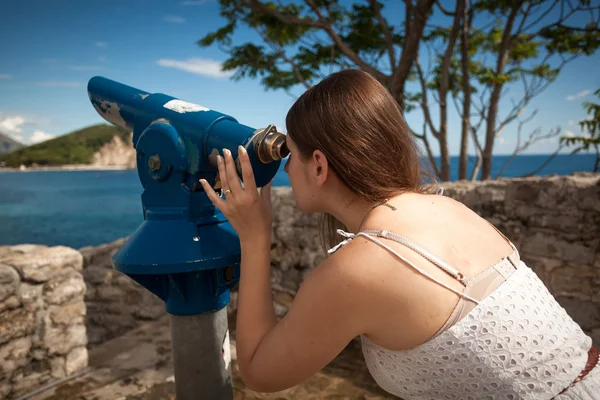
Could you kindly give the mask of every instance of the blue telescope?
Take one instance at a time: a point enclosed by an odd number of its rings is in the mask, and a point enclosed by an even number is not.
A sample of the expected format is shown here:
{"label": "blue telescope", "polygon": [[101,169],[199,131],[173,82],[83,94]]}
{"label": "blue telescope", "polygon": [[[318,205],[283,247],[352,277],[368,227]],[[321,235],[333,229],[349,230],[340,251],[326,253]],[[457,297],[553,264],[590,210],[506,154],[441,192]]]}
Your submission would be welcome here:
{"label": "blue telescope", "polygon": [[[201,398],[228,398],[232,388],[223,382],[220,389],[207,382],[218,381],[220,376],[208,377],[210,370],[216,371],[213,364],[221,364],[221,380],[227,381],[229,363],[226,358],[228,344],[226,309],[230,299],[230,290],[239,280],[240,249],[239,238],[227,220],[214,206],[198,181],[203,177],[218,192],[221,188],[217,167],[217,158],[224,148],[230,149],[236,161],[238,145],[244,146],[249,154],[257,185],[262,187],[273,179],[283,158],[289,153],[285,143],[285,136],[272,125],[258,129],[243,125],[231,116],[160,93],[153,94],[101,77],[93,77],[88,84],[88,94],[94,108],[106,120],[133,132],[133,145],[136,151],[138,175],[144,189],[141,197],[144,221],[113,257],[115,269],[129,276],[163,300],[171,318],[177,399],[198,398],[198,389],[205,393]],[[198,375],[205,376],[204,385]],[[215,360],[215,355],[224,361]]]}

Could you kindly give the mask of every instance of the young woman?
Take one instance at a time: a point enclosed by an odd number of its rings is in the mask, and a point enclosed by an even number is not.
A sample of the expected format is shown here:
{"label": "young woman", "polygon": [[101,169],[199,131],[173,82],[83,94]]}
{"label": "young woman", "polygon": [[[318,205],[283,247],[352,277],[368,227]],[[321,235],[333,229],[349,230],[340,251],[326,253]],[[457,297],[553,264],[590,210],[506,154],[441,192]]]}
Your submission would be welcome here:
{"label": "young woman", "polygon": [[247,153],[239,149],[244,186],[240,183],[230,151],[226,150],[218,165],[225,196],[221,198],[203,181],[204,189],[239,234],[242,249],[237,321],[237,356],[241,375],[248,388],[266,392],[279,391],[300,383],[329,363],[355,337],[360,335],[366,362],[374,379],[385,391],[406,399],[600,399],[600,371],[597,349],[522,260],[513,244],[496,229],[465,206],[449,198],[431,193],[423,183],[417,146],[404,121],[399,106],[385,88],[367,73],[352,69],[333,74],[303,94],[287,114],[287,144],[291,153],[286,165],[298,209],[304,212],[322,212],[327,217],[323,228],[326,242],[333,245],[336,224],[345,240],[330,250],[330,256],[307,276],[286,316],[277,322],[272,301],[270,283],[271,205],[269,185],[257,191]]}

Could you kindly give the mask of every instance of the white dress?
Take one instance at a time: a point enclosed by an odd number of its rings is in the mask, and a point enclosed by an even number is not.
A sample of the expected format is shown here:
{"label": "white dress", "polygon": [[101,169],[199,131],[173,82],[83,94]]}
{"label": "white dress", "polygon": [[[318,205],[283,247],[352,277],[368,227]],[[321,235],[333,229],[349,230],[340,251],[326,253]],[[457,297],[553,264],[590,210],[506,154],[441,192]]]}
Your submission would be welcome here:
{"label": "white dress", "polygon": [[[409,350],[391,351],[375,344],[365,336],[361,337],[364,357],[371,375],[384,390],[403,399],[456,399],[465,400],[488,399],[600,399],[600,366],[596,366],[584,379],[569,387],[586,365],[592,341],[557,302],[534,272],[520,260],[515,271],[496,289],[481,301],[461,320],[425,343]],[[375,237],[383,237],[403,243],[436,264],[443,269],[452,268],[405,238],[386,231],[364,231],[355,235],[341,231],[337,232],[348,238],[330,251],[335,251],[357,236],[362,236],[389,250],[423,275],[430,276]],[[460,293],[440,282],[435,281],[455,292]]]}

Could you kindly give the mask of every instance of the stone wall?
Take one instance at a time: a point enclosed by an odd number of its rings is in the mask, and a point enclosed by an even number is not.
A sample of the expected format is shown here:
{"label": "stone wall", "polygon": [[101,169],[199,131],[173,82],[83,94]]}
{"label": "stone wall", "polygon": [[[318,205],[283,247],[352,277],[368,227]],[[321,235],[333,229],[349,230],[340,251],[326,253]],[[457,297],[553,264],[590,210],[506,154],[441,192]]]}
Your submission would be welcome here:
{"label": "stone wall", "polygon": [[596,345],[600,345],[600,174],[578,174],[574,176],[559,176],[544,178],[506,179],[483,183],[473,183],[457,182],[444,185],[449,195],[465,204],[498,227],[517,247],[524,262],[535,271],[558,301],[593,339]]}
{"label": "stone wall", "polygon": [[75,250],[63,246],[53,247],[26,245],[17,246],[0,246],[0,398],[15,398],[39,387],[46,383],[74,374],[86,368],[88,360],[86,331],[84,321],[86,309],[84,301],[85,285],[81,273],[83,256]]}
{"label": "stone wall", "polygon": [[127,276],[113,269],[112,257],[126,240],[122,239],[115,242],[96,247],[86,247],[79,250],[84,258],[83,275],[87,288],[85,299],[87,307],[87,316],[86,321],[89,345],[93,346],[118,336],[136,327],[143,321],[156,319],[165,314],[165,307],[162,301]]}
{"label": "stone wall", "polygon": [[[578,174],[573,176],[538,177],[515,179],[504,179],[485,182],[444,182],[445,194],[465,204],[500,229],[518,248],[522,258],[541,278],[558,301],[594,340],[600,346],[600,174]],[[272,253],[272,275],[273,287],[279,291],[295,293],[306,274],[324,258],[319,244],[316,215],[304,215],[295,209],[291,188],[273,188],[274,220]]]}
{"label": "stone wall", "polygon": [[[86,343],[92,346],[120,335],[140,325],[142,321],[157,319],[165,314],[164,303],[129,278],[113,269],[111,257],[125,241],[120,240],[103,246],[83,248],[79,252],[68,248],[25,245],[0,247],[0,398],[14,398],[48,383],[83,370],[87,365]],[[458,182],[444,183],[446,194],[464,203],[503,231],[518,247],[524,261],[534,269],[570,315],[600,344],[600,175],[575,175],[577,176],[499,180],[482,183]],[[273,188],[273,208],[272,281],[276,313],[285,314],[305,276],[324,259],[317,231],[318,216],[299,212],[296,208],[290,188]],[[230,312],[235,312],[237,295],[234,290],[229,308]]]}
{"label": "stone wall", "polygon": [[[538,274],[565,309],[594,339],[595,343],[600,344],[600,175],[581,174],[576,176],[495,180],[487,182],[463,182],[442,183],[447,195],[462,202],[498,227],[518,248],[524,261]],[[116,336],[134,327],[143,320],[156,318],[164,313],[163,303],[129,278],[113,270],[110,258],[123,243],[123,240],[99,247],[82,249],[85,258],[84,275],[88,289],[87,296],[89,342],[95,344]],[[300,213],[296,208],[291,188],[279,187],[273,189],[273,208],[272,281],[276,313],[284,315],[305,276],[325,258],[320,246],[317,228],[318,215]],[[231,313],[235,310],[237,295],[234,290],[229,308]]]}

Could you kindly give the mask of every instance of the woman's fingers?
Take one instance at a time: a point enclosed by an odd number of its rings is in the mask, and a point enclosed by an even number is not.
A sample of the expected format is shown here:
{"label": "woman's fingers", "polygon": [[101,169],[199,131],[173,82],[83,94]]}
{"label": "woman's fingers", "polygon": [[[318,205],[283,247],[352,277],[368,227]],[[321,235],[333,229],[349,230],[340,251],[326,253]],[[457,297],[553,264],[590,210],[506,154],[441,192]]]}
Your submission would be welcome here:
{"label": "woman's fingers", "polygon": [[226,172],[226,169],[224,159],[219,155],[217,155],[217,164],[220,182],[221,182],[221,188],[222,192],[226,192],[225,191],[230,189]]}
{"label": "woman's fingers", "polygon": [[242,175],[244,184],[244,188],[250,192],[248,193],[255,193],[257,189],[254,176],[253,171],[248,154],[246,150],[243,146],[238,146],[238,152],[242,171]]}
{"label": "woman's fingers", "polygon": [[270,209],[272,208],[271,192],[271,188],[273,183],[272,179],[268,184],[262,187],[260,192],[261,198],[262,198],[265,205]]}
{"label": "woman's fingers", "polygon": [[232,192],[234,197],[239,194],[243,191],[237,172],[236,166],[231,153],[228,149],[223,149],[225,165],[226,178],[228,182],[228,187]]}
{"label": "woman's fingers", "polygon": [[216,193],[213,189],[208,183],[205,179],[200,179],[200,182],[203,187],[205,192],[209,198],[213,203],[220,211],[224,213],[225,203],[225,201],[218,195]]}

